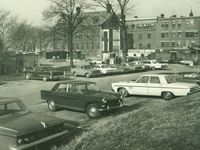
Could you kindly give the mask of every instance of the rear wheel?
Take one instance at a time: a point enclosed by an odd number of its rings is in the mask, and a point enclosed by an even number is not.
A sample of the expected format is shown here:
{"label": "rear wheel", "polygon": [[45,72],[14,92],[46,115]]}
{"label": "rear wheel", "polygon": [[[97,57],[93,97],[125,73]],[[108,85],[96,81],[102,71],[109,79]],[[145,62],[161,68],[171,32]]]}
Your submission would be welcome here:
{"label": "rear wheel", "polygon": [[118,92],[121,96],[126,97],[130,94],[128,92],[125,88],[122,88],[118,89]]}
{"label": "rear wheel", "polygon": [[101,114],[96,104],[89,104],[86,108],[86,114],[89,116],[87,117],[94,119],[92,118],[97,118],[101,116]]}
{"label": "rear wheel", "polygon": [[88,73],[87,72],[85,76],[88,78],[90,78],[90,74]]}
{"label": "rear wheel", "polygon": [[162,98],[164,98],[166,100],[170,100],[174,98],[175,97],[173,93],[169,92],[163,92],[162,94]]}
{"label": "rear wheel", "polygon": [[57,109],[54,101],[53,100],[49,100],[48,103],[48,107],[50,111],[56,111]]}

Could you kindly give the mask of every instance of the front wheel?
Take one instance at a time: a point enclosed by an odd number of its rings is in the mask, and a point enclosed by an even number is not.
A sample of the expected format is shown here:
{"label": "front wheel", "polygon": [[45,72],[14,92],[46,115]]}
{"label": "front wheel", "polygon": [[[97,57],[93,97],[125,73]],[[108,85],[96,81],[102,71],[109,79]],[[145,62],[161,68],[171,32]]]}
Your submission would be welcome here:
{"label": "front wheel", "polygon": [[57,109],[54,101],[53,100],[49,100],[48,103],[48,107],[50,111],[56,111]]}
{"label": "front wheel", "polygon": [[118,91],[118,92],[121,96],[126,97],[129,95],[128,91],[124,88],[120,88]]}
{"label": "front wheel", "polygon": [[90,78],[90,74],[88,72],[85,76],[88,78]]}
{"label": "front wheel", "polygon": [[170,92],[163,92],[162,94],[162,98],[164,98],[166,100],[170,100],[174,98],[174,94]]}
{"label": "front wheel", "polygon": [[86,114],[89,116],[87,117],[94,119],[92,118],[97,118],[101,116],[101,114],[96,104],[89,104],[86,109]]}
{"label": "front wheel", "polygon": [[47,81],[47,77],[43,77],[42,80],[46,82]]}

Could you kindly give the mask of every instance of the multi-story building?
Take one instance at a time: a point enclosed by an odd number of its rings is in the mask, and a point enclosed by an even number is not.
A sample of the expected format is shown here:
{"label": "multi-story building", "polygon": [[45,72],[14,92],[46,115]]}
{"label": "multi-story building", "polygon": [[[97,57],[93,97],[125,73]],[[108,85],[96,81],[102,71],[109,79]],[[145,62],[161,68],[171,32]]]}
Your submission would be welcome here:
{"label": "multi-story building", "polygon": [[74,35],[74,39],[73,43],[74,47],[73,47],[75,52],[79,59],[80,58],[102,60],[106,59],[110,53],[112,53],[115,48],[112,41],[113,41],[113,35],[115,35],[114,31],[117,27],[117,22],[116,24],[117,19],[115,15],[110,13],[108,8],[108,11],[92,12],[85,13],[83,14],[84,20],[81,25],[77,30],[77,34]]}
{"label": "multi-story building", "polygon": [[128,56],[131,57],[145,57],[149,55],[153,52],[155,52],[155,48],[157,47],[157,42],[156,44],[157,38],[157,33],[156,35],[157,25],[157,18],[148,18],[140,19],[136,17],[132,20],[127,20],[128,30]]}
{"label": "multi-story building", "polygon": [[155,52],[153,56],[158,58],[158,57],[166,59],[174,59],[172,60],[181,59],[194,59],[198,59],[197,51],[192,50],[191,48],[196,45],[200,45],[200,16],[193,16],[192,10],[187,18],[186,16],[177,17],[176,15],[170,16],[172,17],[166,18],[162,13],[160,17],[153,18],[141,19],[135,18],[132,20],[127,21],[128,27],[128,33],[133,35],[133,42],[134,47],[129,49],[129,55],[132,54],[135,56],[139,55],[140,56],[146,56],[153,52]]}

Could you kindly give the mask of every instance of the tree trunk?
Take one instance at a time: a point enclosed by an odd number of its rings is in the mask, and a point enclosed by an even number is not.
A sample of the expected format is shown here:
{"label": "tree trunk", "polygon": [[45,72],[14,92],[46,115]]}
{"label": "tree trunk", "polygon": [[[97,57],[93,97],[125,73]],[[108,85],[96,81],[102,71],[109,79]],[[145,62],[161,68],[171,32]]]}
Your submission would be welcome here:
{"label": "tree trunk", "polygon": [[73,35],[71,31],[69,31],[68,34],[68,49],[70,52],[70,67],[73,68]]}

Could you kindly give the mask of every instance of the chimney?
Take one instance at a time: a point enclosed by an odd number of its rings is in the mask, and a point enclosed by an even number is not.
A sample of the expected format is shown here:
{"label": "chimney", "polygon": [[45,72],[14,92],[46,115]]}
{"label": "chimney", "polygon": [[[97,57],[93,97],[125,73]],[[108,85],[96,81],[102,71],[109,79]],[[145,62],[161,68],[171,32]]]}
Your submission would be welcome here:
{"label": "chimney", "polygon": [[110,4],[106,4],[107,13],[111,13],[112,7],[112,5]]}
{"label": "chimney", "polygon": [[138,18],[138,16],[134,16],[134,18]]}
{"label": "chimney", "polygon": [[172,15],[173,18],[176,18],[178,16],[176,15]]}
{"label": "chimney", "polygon": [[159,15],[162,17],[160,18],[164,18],[164,14]]}
{"label": "chimney", "polygon": [[192,8],[189,14],[189,17],[193,17],[193,15]]}

